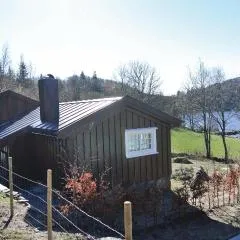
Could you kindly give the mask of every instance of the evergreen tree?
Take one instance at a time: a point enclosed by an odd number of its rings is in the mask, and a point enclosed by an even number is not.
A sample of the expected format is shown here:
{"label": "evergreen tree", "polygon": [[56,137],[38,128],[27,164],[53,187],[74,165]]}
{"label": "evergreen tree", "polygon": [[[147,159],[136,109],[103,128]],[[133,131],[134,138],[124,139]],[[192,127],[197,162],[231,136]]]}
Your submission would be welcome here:
{"label": "evergreen tree", "polygon": [[78,75],[74,75],[68,78],[68,80],[69,90],[72,96],[72,100],[74,100],[75,101],[80,99],[80,77]]}
{"label": "evergreen tree", "polygon": [[24,85],[26,81],[28,76],[28,72],[26,63],[24,61],[23,56],[21,56],[18,70],[17,79],[18,83],[22,85]]}
{"label": "evergreen tree", "polygon": [[102,92],[102,87],[100,79],[97,78],[97,76],[96,71],[94,71],[91,81],[92,84],[91,85],[92,91],[101,92]]}
{"label": "evergreen tree", "polygon": [[87,90],[87,80],[85,75],[83,71],[82,71],[80,75],[80,79],[79,80],[80,84],[80,88],[83,89]]}
{"label": "evergreen tree", "polygon": [[86,77],[83,71],[82,71],[80,75],[80,79],[85,80],[86,78]]}
{"label": "evergreen tree", "polygon": [[8,69],[7,73],[7,77],[9,80],[14,81],[15,79],[15,74],[13,69],[9,66]]}

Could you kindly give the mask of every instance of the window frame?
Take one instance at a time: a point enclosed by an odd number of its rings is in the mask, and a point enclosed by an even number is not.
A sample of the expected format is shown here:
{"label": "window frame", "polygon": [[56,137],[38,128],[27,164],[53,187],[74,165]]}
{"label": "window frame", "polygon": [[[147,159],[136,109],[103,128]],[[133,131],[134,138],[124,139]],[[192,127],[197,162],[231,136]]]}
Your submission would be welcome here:
{"label": "window frame", "polygon": [[[158,154],[157,147],[157,134],[156,132],[158,128],[156,127],[149,127],[147,128],[143,128],[129,129],[125,129],[125,149],[126,159],[131,158],[145,156],[149,155]],[[130,145],[130,134],[134,134],[132,133],[137,134],[146,133],[150,133],[151,135],[151,149],[148,149],[136,151],[129,151]]]}

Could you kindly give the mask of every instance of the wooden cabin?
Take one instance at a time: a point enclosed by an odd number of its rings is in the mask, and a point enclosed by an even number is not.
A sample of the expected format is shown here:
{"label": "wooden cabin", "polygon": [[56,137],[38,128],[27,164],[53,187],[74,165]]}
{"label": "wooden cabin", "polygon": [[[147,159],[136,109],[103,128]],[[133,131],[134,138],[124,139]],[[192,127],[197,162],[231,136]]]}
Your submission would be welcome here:
{"label": "wooden cabin", "polygon": [[50,76],[39,80],[39,95],[40,103],[34,101],[24,114],[17,110],[15,115],[11,115],[0,124],[0,149],[8,149],[13,158],[13,164],[14,170],[23,175],[36,179],[45,179],[47,168],[53,169],[54,178],[57,182],[62,173],[75,165],[80,168],[91,169],[95,177],[99,177],[104,171],[113,186],[121,183],[130,184],[151,181],[157,181],[162,187],[169,188],[171,172],[171,147],[170,128],[181,125],[179,120],[128,96],[58,103],[58,81]]}

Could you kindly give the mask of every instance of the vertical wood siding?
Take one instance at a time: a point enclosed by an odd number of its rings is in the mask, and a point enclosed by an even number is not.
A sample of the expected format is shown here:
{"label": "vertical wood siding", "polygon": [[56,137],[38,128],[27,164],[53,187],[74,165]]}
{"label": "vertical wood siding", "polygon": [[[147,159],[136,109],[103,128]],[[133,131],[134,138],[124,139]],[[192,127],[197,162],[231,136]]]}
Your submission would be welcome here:
{"label": "vertical wood siding", "polygon": [[6,92],[0,93],[0,122],[9,120],[21,114],[28,112],[36,108],[39,104],[37,101],[33,100],[18,94],[8,91]]}
{"label": "vertical wood siding", "polygon": [[[106,119],[98,123],[97,125],[93,124],[84,127],[84,131],[78,133],[77,137],[74,144],[78,146],[78,148],[83,150],[78,154],[82,155],[78,159],[78,161],[83,161],[80,159],[85,159],[86,165],[87,163],[98,178],[103,172],[107,171],[108,180],[114,185],[121,183],[135,183],[159,179],[163,177],[170,177],[171,172],[170,147],[170,128],[169,126],[158,121],[158,120],[131,110],[132,109],[125,109],[123,111],[113,114]],[[125,152],[125,129],[140,128],[144,128],[146,127],[157,127],[157,151],[160,153],[153,155],[126,159]]]}
{"label": "vertical wood siding", "polygon": [[[35,170],[35,174],[41,176],[46,176],[46,169],[52,168],[54,174],[59,176],[63,172],[63,166],[68,167],[65,162],[71,162],[79,167],[83,167],[90,169],[94,172],[95,177],[99,177],[102,173],[107,171],[107,179],[111,182],[113,186],[120,183],[125,183],[129,184],[159,179],[163,177],[170,177],[171,173],[170,131],[170,127],[156,119],[151,117],[127,108],[119,112],[113,113],[104,120],[86,125],[80,129],[76,129],[76,134],[70,138],[60,139],[39,135],[31,134],[24,138],[24,146],[20,137],[16,144],[17,148],[16,156],[21,159],[15,160],[21,162],[20,169],[24,161],[26,167],[28,162]],[[126,159],[125,150],[125,129],[144,128],[146,127],[157,127],[157,148],[158,154]],[[26,155],[27,142],[32,150]]]}

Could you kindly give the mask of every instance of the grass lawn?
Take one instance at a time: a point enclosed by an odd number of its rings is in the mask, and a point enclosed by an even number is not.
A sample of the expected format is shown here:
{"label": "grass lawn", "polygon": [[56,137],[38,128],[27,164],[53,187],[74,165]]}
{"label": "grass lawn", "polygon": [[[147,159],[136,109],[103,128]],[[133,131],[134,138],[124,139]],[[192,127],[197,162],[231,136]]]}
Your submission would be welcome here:
{"label": "grass lawn", "polygon": [[[185,129],[181,128],[177,128],[172,130],[171,134],[172,146],[172,152],[175,153],[185,153],[194,154],[199,155],[197,154],[204,155],[205,151],[203,135],[202,133],[198,133]],[[228,137],[227,139],[227,143],[229,151],[229,157],[233,159],[240,160],[240,140]],[[212,155],[216,157],[224,157],[224,151],[221,137],[217,135],[212,135]]]}

